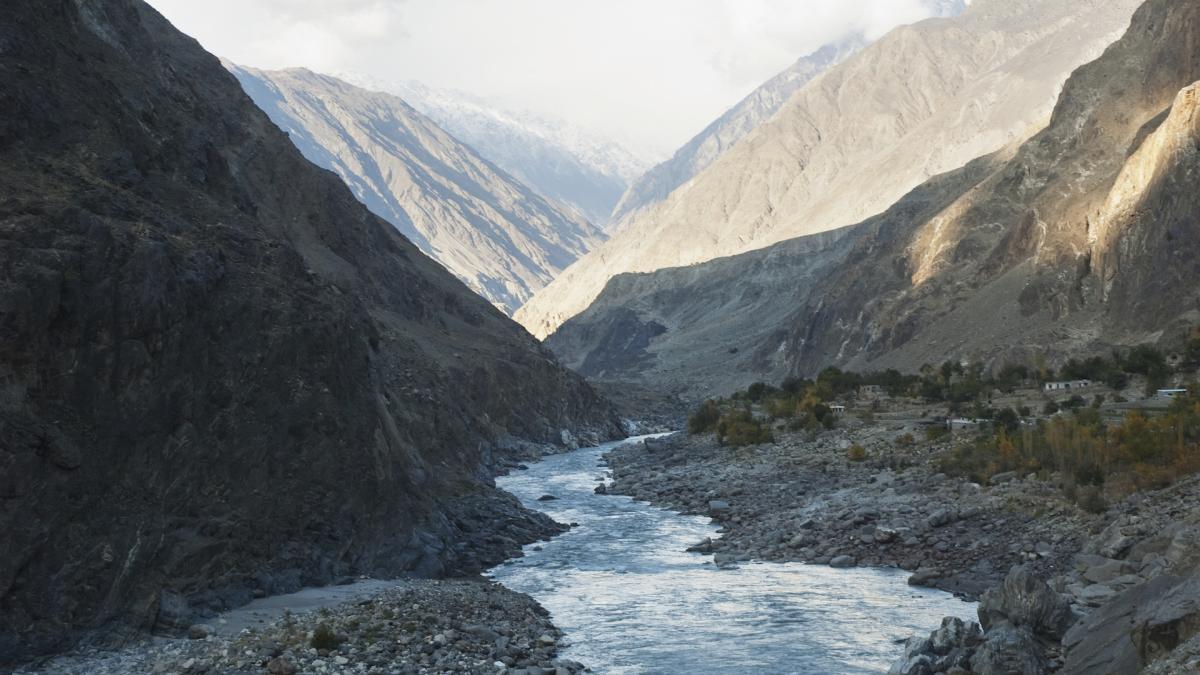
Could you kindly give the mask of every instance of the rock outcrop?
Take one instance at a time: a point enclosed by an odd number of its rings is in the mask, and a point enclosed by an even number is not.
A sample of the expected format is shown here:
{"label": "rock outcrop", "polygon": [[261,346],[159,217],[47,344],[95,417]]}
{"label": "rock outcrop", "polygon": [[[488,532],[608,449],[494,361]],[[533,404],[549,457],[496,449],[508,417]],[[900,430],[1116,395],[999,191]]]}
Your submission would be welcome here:
{"label": "rock outcrop", "polygon": [[1025,139],[1043,127],[1064,81],[1075,68],[1095,58],[1126,29],[1138,0],[975,0],[960,17],[930,20],[897,29],[801,88],[778,113],[665,200],[624,223],[609,241],[578,261],[514,315],[536,336],[545,336],[587,307],[615,274],[683,266],[754,250],[791,238],[850,225],[882,212],[929,177],[959,168],[971,160]]}
{"label": "rock outcrop", "polygon": [[489,467],[521,440],[558,444],[564,435],[610,437],[622,433],[612,408],[519,328],[356,201],[337,177],[308,163],[219,63],[140,0],[13,0],[0,8],[0,309],[0,662],[56,650],[94,628],[187,628],[195,615],[349,573],[434,575],[475,570],[556,529],[493,489]]}
{"label": "rock outcrop", "polygon": [[601,231],[577,214],[550,202],[479,155],[397,97],[359,88],[332,77],[301,69],[266,71],[226,64],[253,100],[285,131],[309,161],[337,173],[368,208],[388,222],[478,293],[510,315],[566,267],[606,238]]}

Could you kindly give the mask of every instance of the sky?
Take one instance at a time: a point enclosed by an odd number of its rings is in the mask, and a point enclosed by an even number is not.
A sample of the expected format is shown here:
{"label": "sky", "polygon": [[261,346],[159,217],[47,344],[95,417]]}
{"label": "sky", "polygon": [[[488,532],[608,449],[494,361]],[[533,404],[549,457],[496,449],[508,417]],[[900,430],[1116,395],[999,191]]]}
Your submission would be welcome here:
{"label": "sky", "polygon": [[764,81],[804,55],[859,30],[874,38],[896,26],[929,16],[925,0],[147,0],[179,28],[199,40],[207,50],[243,65],[268,69],[301,66],[324,73],[355,72],[380,80],[417,80],[434,87],[463,90],[510,109],[528,110],[567,122],[618,141],[643,155],[666,156]]}

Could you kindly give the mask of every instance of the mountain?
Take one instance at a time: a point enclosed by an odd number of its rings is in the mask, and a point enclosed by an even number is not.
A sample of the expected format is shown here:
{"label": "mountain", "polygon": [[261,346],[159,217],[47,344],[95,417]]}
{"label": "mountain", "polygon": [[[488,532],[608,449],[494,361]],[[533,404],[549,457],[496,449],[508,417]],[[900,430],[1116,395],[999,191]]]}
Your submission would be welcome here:
{"label": "mountain", "polygon": [[338,174],[370,210],[390,223],[479,294],[510,314],[568,265],[603,240],[605,235],[581,217],[546,200],[483,158],[395,96],[360,89],[334,78],[302,69],[266,71],[226,64],[245,90],[279,127],[286,131],[307,159]]}
{"label": "mountain", "polygon": [[[926,363],[968,359],[989,363],[1051,361],[1149,342],[1174,347],[1200,319],[1200,237],[1194,223],[1200,208],[1200,98],[1200,3],[1152,0],[1138,10],[1128,31],[1097,60],[1078,69],[1066,83],[1047,127],[1024,143],[1016,143],[924,183],[882,214],[840,232],[804,237],[733,257],[682,268],[615,277],[588,311],[567,322],[546,342],[570,363],[602,379],[654,382],[695,397],[793,373],[811,374],[831,364],[866,370],[894,367],[911,371]],[[621,342],[631,326],[651,327],[642,342]]]}
{"label": "mountain", "polygon": [[386,82],[356,74],[338,74],[342,78],[362,87],[397,95],[486,158],[547,198],[576,209],[591,222],[603,227],[610,223],[612,209],[630,183],[648,168],[651,162],[614,141],[580,129],[564,122],[531,112],[510,110],[473,95],[455,90],[433,88],[416,81]]}
{"label": "mountain", "polygon": [[655,166],[631,184],[614,208],[610,219],[616,229],[632,214],[662,201],[672,192],[709,166],[721,155],[774,114],[792,94],[820,74],[866,46],[867,41],[860,33],[826,46],[798,60],[788,68],[769,80],[725,113],[682,147],[668,160]]}
{"label": "mountain", "polygon": [[975,0],[961,16],[947,19],[932,19],[897,29],[804,86],[775,115],[662,202],[628,219],[609,241],[576,262],[517,313],[516,318],[538,337],[549,334],[564,320],[585,309],[614,274],[686,265],[756,249],[790,238],[846,226],[880,212],[929,177],[957,168],[971,159],[1027,138],[1045,124],[1061,85],[1074,68],[1094,58],[1124,30],[1137,2],[1086,0]]}
{"label": "mountain", "polygon": [[0,606],[0,663],[63,648],[92,629],[184,629],[196,616],[248,601],[257,592],[284,592],[354,574],[378,575],[468,573],[495,563],[553,527],[493,487],[493,469],[517,445],[617,436],[622,430],[609,405],[512,322],[359,203],[336,175],[312,166],[215,58],[139,0],[11,0],[0,7],[0,291]]}
{"label": "mountain", "polygon": [[[818,76],[870,44],[864,35],[856,33],[824,46],[811,54],[800,58],[788,68],[766,82],[711,124],[677,151],[670,159],[654,167],[632,184],[614,209],[611,218],[615,229],[632,214],[660,202],[711,164],[721,155],[777,112],[796,91]],[[944,17],[956,16],[964,11],[967,5],[964,0],[927,0],[922,3],[931,16]]]}

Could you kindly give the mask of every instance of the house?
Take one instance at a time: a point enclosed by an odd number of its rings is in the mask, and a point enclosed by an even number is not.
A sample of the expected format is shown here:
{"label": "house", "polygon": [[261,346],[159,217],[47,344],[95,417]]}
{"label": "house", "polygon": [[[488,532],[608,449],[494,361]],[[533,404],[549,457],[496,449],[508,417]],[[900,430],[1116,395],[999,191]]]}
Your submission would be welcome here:
{"label": "house", "polygon": [[977,428],[979,426],[979,422],[973,419],[965,418],[953,418],[947,421],[948,428],[952,431],[959,431]]}
{"label": "house", "polygon": [[1088,388],[1093,386],[1093,381],[1085,379],[1083,380],[1048,382],[1044,384],[1044,391],[1048,392],[1057,391],[1069,391]]}
{"label": "house", "polygon": [[868,400],[880,400],[888,397],[886,390],[882,385],[872,384],[867,384],[859,387],[858,392],[858,398]]}
{"label": "house", "polygon": [[835,416],[843,416],[846,410],[846,406],[842,405],[829,405],[830,409]]}
{"label": "house", "polygon": [[1173,388],[1171,389],[1159,389],[1157,392],[1157,398],[1164,399],[1173,399],[1188,395],[1188,389]]}

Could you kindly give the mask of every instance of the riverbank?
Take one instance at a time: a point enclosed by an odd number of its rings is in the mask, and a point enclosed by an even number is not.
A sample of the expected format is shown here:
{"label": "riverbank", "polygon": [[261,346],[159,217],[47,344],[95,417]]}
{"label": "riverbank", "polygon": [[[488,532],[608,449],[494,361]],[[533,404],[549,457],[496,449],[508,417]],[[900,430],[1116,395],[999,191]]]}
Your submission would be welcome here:
{"label": "riverbank", "polygon": [[[736,450],[719,446],[713,437],[678,435],[646,445],[616,449],[606,456],[614,478],[606,490],[682,512],[709,515],[722,526],[722,537],[697,543],[692,550],[711,553],[718,567],[752,560],[793,561],[836,566],[898,567],[911,572],[910,583],[941,588],[968,598],[981,598],[980,626],[954,622],[910,642],[894,673],[1001,672],[1008,666],[1023,672],[1134,672],[1148,666],[1161,673],[1200,672],[1200,511],[1200,478],[1192,475],[1169,488],[1132,495],[1098,514],[1086,513],[1068,501],[1054,483],[1010,474],[985,487],[937,473],[932,461],[950,442],[899,444],[896,430],[867,426],[818,434],[779,432],[775,442]],[[848,450],[853,445],[863,446],[866,456],[855,462]]]}
{"label": "riverbank", "polygon": [[[583,671],[583,665],[556,658],[561,633],[551,622],[547,612],[534,599],[484,579],[374,581],[327,589],[309,589],[297,595],[261,601],[190,628],[188,639],[150,638],[116,651],[79,650],[15,672],[77,675],[143,673],[294,675],[300,673],[390,674],[459,673],[475,675],[569,675]],[[303,607],[307,611],[291,612],[286,607]],[[342,600],[340,604],[325,603],[328,599]]]}
{"label": "riverbank", "polygon": [[[1100,520],[1060,498],[1053,485],[1014,476],[998,485],[984,487],[937,473],[930,460],[943,446],[923,443],[903,450],[896,445],[897,431],[871,427],[851,430],[826,431],[811,439],[806,432],[777,434],[776,442],[735,450],[718,445],[713,435],[677,435],[647,446],[626,446],[607,455],[614,478],[610,491],[690,514],[709,515],[723,527],[720,539],[696,543],[695,550],[713,554],[717,565],[756,560],[829,564],[839,567],[897,567],[913,573],[912,582],[974,599],[999,582],[1013,564],[1029,564],[1042,577],[1064,572],[1083,538]],[[867,450],[860,462],[851,459],[847,450],[855,444]]]}

